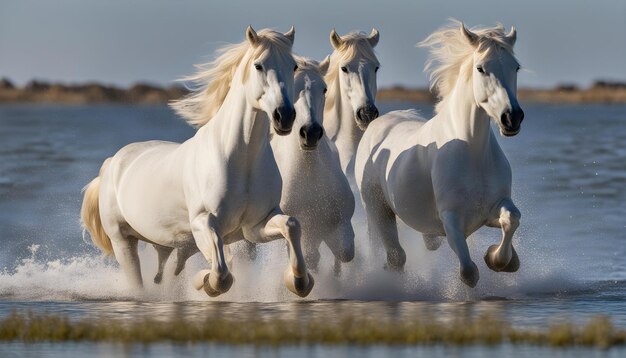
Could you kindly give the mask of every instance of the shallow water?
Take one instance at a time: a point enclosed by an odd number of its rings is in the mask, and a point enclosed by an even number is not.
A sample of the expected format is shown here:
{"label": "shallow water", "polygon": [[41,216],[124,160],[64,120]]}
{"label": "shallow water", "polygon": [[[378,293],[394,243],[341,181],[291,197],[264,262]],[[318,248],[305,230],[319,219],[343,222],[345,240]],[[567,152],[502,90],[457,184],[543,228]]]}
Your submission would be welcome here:
{"label": "shallow water", "polygon": [[[141,316],[156,318],[182,315],[191,318],[218,309],[230,315],[262,314],[268,318],[302,314],[312,316],[337,312],[400,318],[434,312],[442,319],[496,312],[519,326],[545,327],[547,323],[562,319],[578,321],[599,314],[609,315],[617,326],[626,327],[626,233],[626,159],[626,106],[584,106],[528,105],[520,136],[499,139],[514,169],[513,199],[522,212],[522,223],[513,241],[522,263],[519,273],[509,274],[489,272],[482,259],[485,249],[500,239],[499,229],[482,229],[469,239],[471,253],[482,275],[476,289],[467,288],[458,279],[458,263],[447,244],[435,252],[426,252],[420,236],[403,226],[400,237],[408,256],[406,274],[400,275],[382,271],[385,256],[366,238],[364,217],[359,211],[353,221],[357,234],[357,259],[344,267],[341,280],[331,275],[331,260],[324,259],[312,294],[305,301],[286,292],[281,277],[287,260],[282,241],[264,245],[255,264],[236,257],[233,271],[236,281],[231,291],[215,300],[193,290],[188,283],[191,274],[172,277],[173,267],[168,266],[165,281],[160,287],[151,283],[156,267],[156,256],[151,247],[141,247],[142,268],[147,285],[145,292],[129,292],[115,262],[101,257],[89,242],[83,242],[79,225],[80,189],[95,176],[102,161],[128,142],[152,139],[182,141],[194,133],[165,106],[86,106],[82,107],[10,105],[0,108],[0,317],[15,309],[60,312],[76,317],[95,314],[131,319]],[[430,104],[388,103],[380,105],[382,113],[392,109],[418,107],[426,117],[431,115]],[[206,265],[198,254],[191,259],[185,272],[192,273]],[[98,345],[76,345],[76,349],[98,350]],[[190,354],[203,351],[195,346]]]}

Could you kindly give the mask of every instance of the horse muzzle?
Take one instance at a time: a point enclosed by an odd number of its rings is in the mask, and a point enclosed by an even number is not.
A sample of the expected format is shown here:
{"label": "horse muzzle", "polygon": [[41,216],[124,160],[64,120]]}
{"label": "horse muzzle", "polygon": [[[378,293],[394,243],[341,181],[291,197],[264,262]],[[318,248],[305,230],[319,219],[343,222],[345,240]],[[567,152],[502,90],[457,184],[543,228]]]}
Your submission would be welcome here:
{"label": "horse muzzle", "polygon": [[524,113],[522,109],[518,107],[511,110],[507,111],[502,114],[500,119],[501,125],[501,133],[505,136],[513,136],[517,135],[520,131],[521,127],[521,123],[524,118]]}
{"label": "horse muzzle", "polygon": [[324,130],[322,126],[318,123],[314,122],[314,123],[306,125],[301,127],[299,131],[300,141],[300,149],[307,151],[315,150],[324,134]]}
{"label": "horse muzzle", "polygon": [[272,122],[275,132],[279,135],[286,135],[290,133],[292,129],[295,119],[296,113],[294,108],[290,105],[284,105],[275,109],[272,115]]}
{"label": "horse muzzle", "polygon": [[368,103],[356,111],[356,122],[361,130],[365,130],[370,123],[379,116],[379,112],[376,106],[372,103]]}

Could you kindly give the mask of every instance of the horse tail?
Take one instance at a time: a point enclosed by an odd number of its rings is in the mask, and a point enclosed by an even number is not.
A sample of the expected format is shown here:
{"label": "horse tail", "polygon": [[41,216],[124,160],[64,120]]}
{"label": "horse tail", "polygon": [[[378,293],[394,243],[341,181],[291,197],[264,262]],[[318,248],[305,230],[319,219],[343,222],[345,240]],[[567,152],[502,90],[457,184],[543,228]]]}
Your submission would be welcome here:
{"label": "horse tail", "polygon": [[107,168],[111,158],[108,158],[103,164],[100,170],[99,175],[83,188],[84,196],[81,211],[81,223],[83,230],[83,237],[85,236],[85,232],[88,231],[93,242],[104,254],[114,256],[114,254],[111,242],[102,225],[99,206],[99,199],[100,179],[103,173]]}

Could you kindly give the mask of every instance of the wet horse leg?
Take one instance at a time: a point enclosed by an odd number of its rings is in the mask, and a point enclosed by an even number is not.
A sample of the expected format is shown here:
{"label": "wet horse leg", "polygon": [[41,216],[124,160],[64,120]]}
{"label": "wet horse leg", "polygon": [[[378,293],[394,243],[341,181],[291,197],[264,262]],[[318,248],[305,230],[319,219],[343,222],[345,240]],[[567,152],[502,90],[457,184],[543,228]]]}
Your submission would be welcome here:
{"label": "wet horse leg", "polygon": [[217,219],[213,214],[205,213],[198,216],[192,220],[192,230],[196,245],[207,261],[211,263],[211,270],[202,270],[196,274],[192,280],[194,288],[199,289],[203,288],[209,296],[214,297],[227,292],[232,286],[234,279],[229,271],[225,257],[223,241],[221,236],[218,231]]}
{"label": "wet horse leg", "polygon": [[502,230],[502,239],[500,245],[491,245],[485,254],[484,258],[487,265],[491,270],[498,272],[516,272],[519,268],[520,264],[518,256],[512,245],[512,239],[514,234],[520,223],[521,213],[513,203],[512,200],[507,198],[500,203],[489,220],[488,225],[494,227],[500,227]]}
{"label": "wet horse leg", "polygon": [[162,280],[164,268],[166,263],[172,252],[175,248],[153,244],[153,246],[157,252],[158,256],[158,270],[154,278],[154,283],[159,284]]}
{"label": "wet horse leg", "polygon": [[138,288],[142,288],[143,284],[139,258],[138,253],[138,240],[131,236],[123,236],[119,230],[113,233],[108,233],[111,240],[111,242],[116,259],[124,272],[131,286]]}
{"label": "wet horse leg", "polygon": [[325,240],[326,244],[334,255],[334,273],[336,277],[340,276],[341,272],[342,263],[346,263],[352,261],[355,255],[355,248],[354,239],[355,235],[351,224],[349,223],[346,225],[342,225],[338,228],[333,236]]}
{"label": "wet horse leg", "polygon": [[301,297],[306,297],[310,292],[314,285],[313,277],[308,273],[302,252],[301,243],[301,228],[297,219],[283,214],[280,209],[276,209],[264,220],[250,229],[244,229],[244,235],[247,240],[257,243],[269,242],[278,239],[283,238],[287,241],[289,248],[288,254],[289,254],[290,265],[285,272],[284,277],[285,284],[290,291]]}
{"label": "wet horse leg", "polygon": [[448,243],[459,259],[461,280],[467,285],[471,287],[475,287],[479,279],[479,272],[477,266],[472,260],[470,256],[463,227],[463,221],[458,214],[452,211],[445,211],[440,213],[440,218],[443,223]]}
{"label": "wet horse leg", "polygon": [[397,271],[403,271],[406,260],[406,254],[399,241],[396,217],[394,212],[387,205],[382,198],[382,193],[379,195],[371,196],[373,191],[369,191],[369,195],[364,195],[364,200],[368,223],[368,233],[371,241],[381,240],[387,253],[387,262],[384,267],[388,270]]}

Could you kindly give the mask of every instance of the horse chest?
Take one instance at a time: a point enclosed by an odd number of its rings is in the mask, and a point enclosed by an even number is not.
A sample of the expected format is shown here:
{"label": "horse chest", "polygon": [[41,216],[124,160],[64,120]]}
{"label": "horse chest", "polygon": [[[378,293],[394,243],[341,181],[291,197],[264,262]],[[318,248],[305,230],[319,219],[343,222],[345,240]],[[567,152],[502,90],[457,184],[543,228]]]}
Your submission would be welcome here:
{"label": "horse chest", "polygon": [[303,223],[307,221],[327,226],[337,225],[345,216],[351,216],[354,209],[354,197],[347,181],[339,166],[332,170],[322,162],[318,162],[319,165],[312,164],[287,172],[283,176],[283,188],[281,202],[281,207],[286,214],[295,216]]}
{"label": "horse chest", "polygon": [[500,161],[494,160],[477,162],[468,159],[463,162],[451,162],[451,165],[440,169],[433,177],[433,186],[438,212],[454,211],[464,217],[468,234],[480,228],[489,217],[491,209],[510,192],[510,170],[508,175],[505,166],[500,165]]}
{"label": "horse chest", "polygon": [[242,188],[244,190],[238,195],[245,196],[245,205],[241,220],[243,225],[255,225],[267,217],[272,210],[279,207],[281,195],[282,183],[281,177],[273,157],[262,160],[257,167],[249,172]]}

